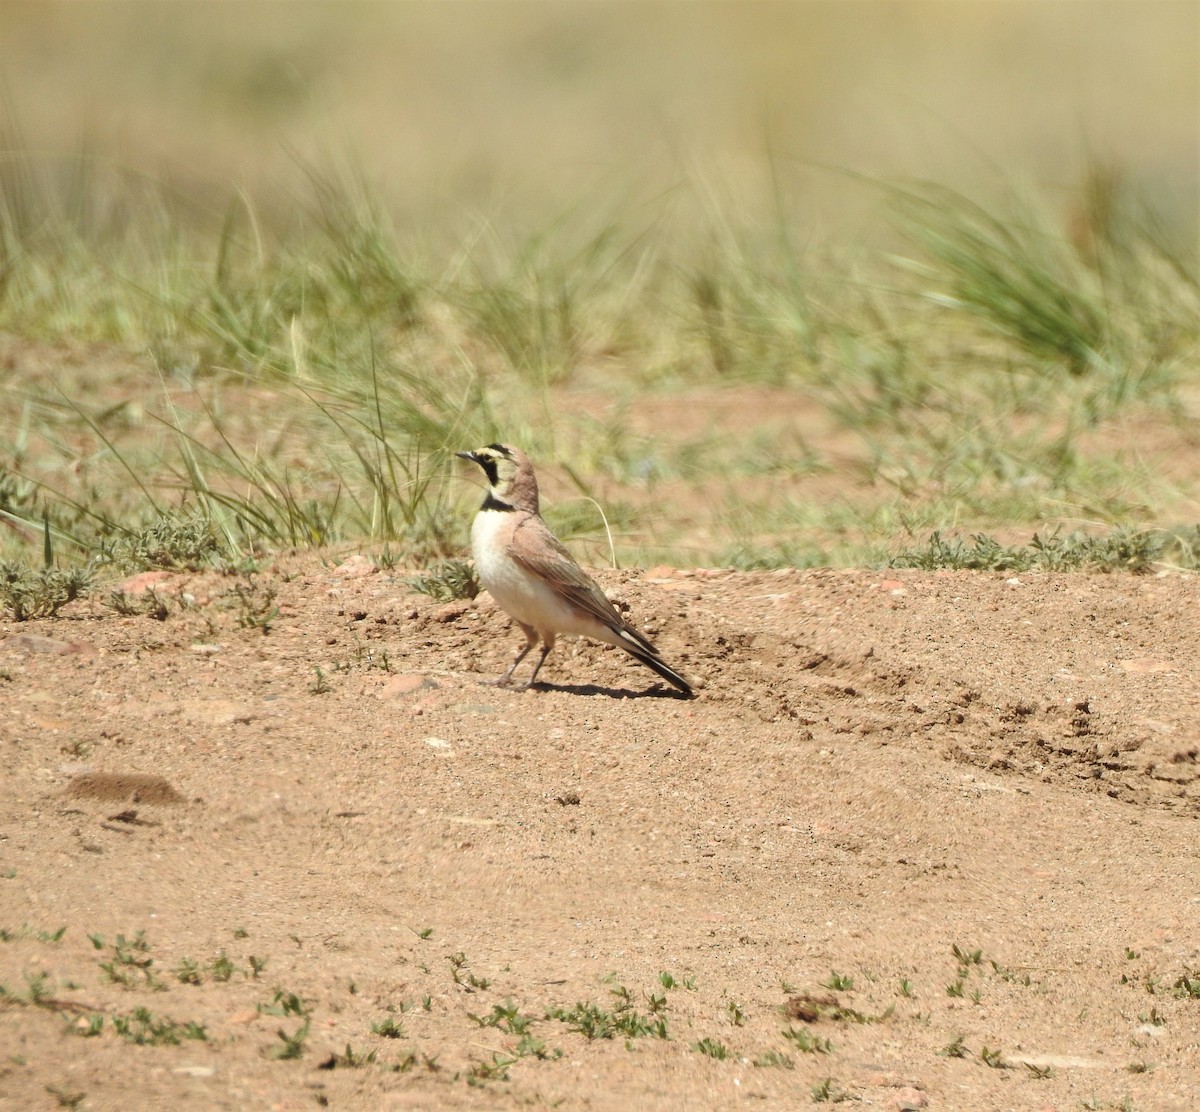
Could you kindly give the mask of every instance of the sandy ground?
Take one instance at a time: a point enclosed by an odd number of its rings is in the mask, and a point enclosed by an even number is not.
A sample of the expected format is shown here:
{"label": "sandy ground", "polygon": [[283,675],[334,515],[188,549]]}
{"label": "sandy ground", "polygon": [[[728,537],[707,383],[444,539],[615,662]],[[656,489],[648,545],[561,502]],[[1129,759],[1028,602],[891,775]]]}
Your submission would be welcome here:
{"label": "sandy ground", "polygon": [[1200,687],[1200,578],[1158,577],[831,572],[741,574],[660,568],[599,578],[699,690],[694,701],[673,697],[651,673],[612,649],[565,643],[548,660],[541,689],[509,692],[479,683],[502,669],[521,639],[489,601],[438,604],[367,560],[304,557],[246,577],[152,575],[126,585],[131,593],[150,584],[166,611],[121,616],[99,595],[53,621],[0,625],[0,1108],[395,1108],[768,1109],[842,1100],[885,1109],[1194,1109],[1200,1102]]}

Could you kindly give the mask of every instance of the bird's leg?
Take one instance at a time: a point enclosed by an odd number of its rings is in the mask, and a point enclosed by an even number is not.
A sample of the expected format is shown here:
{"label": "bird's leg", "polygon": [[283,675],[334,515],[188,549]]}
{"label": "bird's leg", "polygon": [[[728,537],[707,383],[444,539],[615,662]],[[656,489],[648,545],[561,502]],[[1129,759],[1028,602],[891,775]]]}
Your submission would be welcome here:
{"label": "bird's leg", "polygon": [[536,679],[537,674],[549,653],[553,649],[556,639],[555,634],[551,631],[544,639],[544,645],[538,660],[534,667],[526,686],[532,686]]}
{"label": "bird's leg", "polygon": [[526,638],[526,643],[516,656],[509,668],[497,679],[489,682],[496,686],[508,686],[515,669],[529,652],[537,644],[538,636],[535,630],[531,626],[518,622]]}

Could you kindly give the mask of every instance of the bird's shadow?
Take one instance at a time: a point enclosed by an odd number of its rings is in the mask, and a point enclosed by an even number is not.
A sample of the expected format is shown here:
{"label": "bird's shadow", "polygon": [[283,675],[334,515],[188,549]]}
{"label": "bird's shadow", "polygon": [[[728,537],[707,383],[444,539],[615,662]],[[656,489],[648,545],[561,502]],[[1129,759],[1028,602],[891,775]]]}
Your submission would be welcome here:
{"label": "bird's shadow", "polygon": [[531,685],[532,690],[547,691],[554,691],[584,696],[601,696],[617,699],[639,699],[646,698],[669,699],[685,701],[694,698],[679,691],[654,685],[642,690],[606,687],[593,684],[566,684],[538,681]]}

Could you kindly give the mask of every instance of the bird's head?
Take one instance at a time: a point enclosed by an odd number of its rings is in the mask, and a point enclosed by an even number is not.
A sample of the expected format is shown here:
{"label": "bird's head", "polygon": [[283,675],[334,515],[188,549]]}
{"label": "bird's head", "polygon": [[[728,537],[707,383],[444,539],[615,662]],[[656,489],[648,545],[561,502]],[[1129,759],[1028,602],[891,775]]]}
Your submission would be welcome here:
{"label": "bird's head", "polygon": [[460,457],[476,463],[483,470],[489,485],[488,499],[484,507],[528,510],[534,513],[538,513],[538,490],[531,462],[522,450],[509,445],[494,443],[475,450],[455,453]]}

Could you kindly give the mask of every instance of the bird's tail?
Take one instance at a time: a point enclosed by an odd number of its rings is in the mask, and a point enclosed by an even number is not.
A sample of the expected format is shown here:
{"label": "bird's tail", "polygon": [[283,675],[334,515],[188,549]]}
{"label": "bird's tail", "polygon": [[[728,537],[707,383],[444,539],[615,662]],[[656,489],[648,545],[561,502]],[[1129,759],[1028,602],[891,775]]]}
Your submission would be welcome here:
{"label": "bird's tail", "polygon": [[693,690],[688,682],[662,660],[654,646],[635,630],[630,628],[621,630],[618,634],[621,647],[631,655],[651,669],[689,698],[693,696]]}

